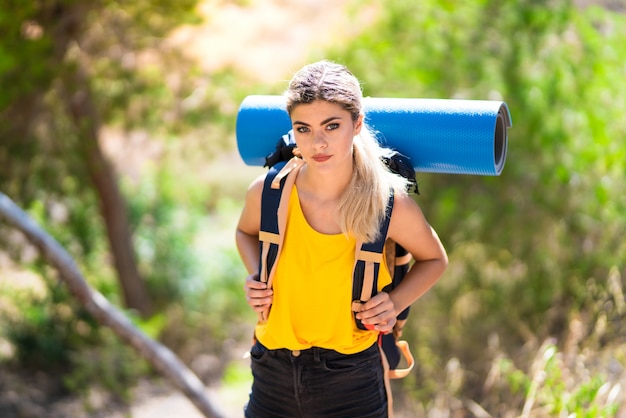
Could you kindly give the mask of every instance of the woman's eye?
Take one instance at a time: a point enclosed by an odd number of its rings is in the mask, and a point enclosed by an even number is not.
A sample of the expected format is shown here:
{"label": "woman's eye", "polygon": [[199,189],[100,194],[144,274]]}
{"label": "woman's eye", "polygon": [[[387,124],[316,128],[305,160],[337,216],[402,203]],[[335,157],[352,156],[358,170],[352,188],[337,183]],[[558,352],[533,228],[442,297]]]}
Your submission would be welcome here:
{"label": "woman's eye", "polygon": [[333,130],[338,128],[339,126],[339,124],[337,123],[331,123],[326,126],[327,131],[328,130]]}
{"label": "woman's eye", "polygon": [[296,127],[296,131],[299,133],[304,133],[309,132],[309,128],[307,127],[302,126],[297,128]]}

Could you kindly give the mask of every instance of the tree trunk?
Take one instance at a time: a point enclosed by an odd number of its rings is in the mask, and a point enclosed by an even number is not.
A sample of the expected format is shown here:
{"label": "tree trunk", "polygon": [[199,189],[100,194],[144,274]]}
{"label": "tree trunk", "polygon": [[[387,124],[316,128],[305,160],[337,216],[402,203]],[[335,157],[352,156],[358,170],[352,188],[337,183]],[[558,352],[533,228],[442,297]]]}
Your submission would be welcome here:
{"label": "tree trunk", "polygon": [[148,317],[152,312],[152,304],[144,282],[140,276],[137,267],[128,220],[126,204],[119,189],[112,167],[103,154],[98,141],[99,129],[99,118],[92,97],[88,79],[78,63],[77,69],[63,80],[63,93],[68,112],[77,130],[79,143],[78,149],[81,153],[91,181],[98,195],[101,214],[105,223],[109,245],[126,307],[137,310],[142,317]]}
{"label": "tree trunk", "polygon": [[98,7],[98,2],[78,2],[63,0],[47,2],[39,10],[37,20],[49,34],[54,46],[53,62],[64,69],[59,75],[60,92],[67,112],[76,129],[78,140],[77,151],[80,153],[90,180],[97,194],[101,215],[105,225],[111,254],[126,307],[135,310],[144,318],[152,314],[152,304],[145,285],[138,272],[126,210],[126,204],[121,194],[112,168],[102,153],[98,140],[100,125],[100,118],[92,96],[90,81],[79,58],[69,58],[67,52],[72,43],[80,46],[80,39],[87,16],[93,7]]}
{"label": "tree trunk", "polygon": [[190,400],[207,418],[224,418],[222,414],[213,406],[204,390],[204,386],[194,373],[170,350],[156,341],[151,339],[133,325],[127,317],[107,300],[104,296],[89,286],[83,277],[71,256],[61,247],[59,243],[39,227],[32,219],[4,194],[0,192],[0,219],[4,218],[17,229],[24,233],[28,240],[39,249],[40,253],[48,263],[56,268],[61,278],[68,287],[70,291],[92,316],[102,324],[109,327],[126,343],[132,347],[158,371],[168,379],[173,385],[187,396]]}

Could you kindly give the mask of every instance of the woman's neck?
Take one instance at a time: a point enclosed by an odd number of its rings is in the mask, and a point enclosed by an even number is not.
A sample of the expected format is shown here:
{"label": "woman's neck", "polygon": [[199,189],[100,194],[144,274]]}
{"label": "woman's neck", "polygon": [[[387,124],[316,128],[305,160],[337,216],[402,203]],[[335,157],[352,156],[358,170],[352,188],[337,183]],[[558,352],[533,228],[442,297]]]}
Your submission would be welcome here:
{"label": "woman's neck", "polygon": [[296,181],[299,190],[314,195],[316,199],[323,201],[335,201],[339,200],[350,183],[352,176],[352,168],[351,166],[341,170],[325,171],[312,169],[309,165],[305,165],[301,170]]}

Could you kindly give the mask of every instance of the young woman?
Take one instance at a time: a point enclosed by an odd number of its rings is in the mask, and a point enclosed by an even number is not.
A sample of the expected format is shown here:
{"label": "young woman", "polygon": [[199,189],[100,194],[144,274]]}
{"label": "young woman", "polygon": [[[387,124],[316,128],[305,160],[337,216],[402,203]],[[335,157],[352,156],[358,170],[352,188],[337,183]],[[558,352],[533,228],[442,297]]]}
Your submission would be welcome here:
{"label": "young woman", "polygon": [[[392,332],[398,314],[424,294],[441,276],[447,265],[446,253],[435,231],[430,227],[418,205],[406,192],[406,180],[390,172],[380,160],[385,152],[365,125],[360,82],[345,67],[325,60],[305,66],[294,75],[285,94],[297,147],[293,153],[303,160],[290,195],[285,239],[277,262],[272,289],[258,279],[260,218],[264,175],[250,185],[236,232],[236,240],[241,257],[249,273],[244,285],[247,303],[257,312],[269,313],[267,319],[260,320],[255,329],[256,342],[251,351],[253,382],[245,417],[387,417],[389,413],[381,357],[377,344],[378,334]],[[378,235],[380,222],[384,217],[391,189],[395,193],[387,237],[403,246],[415,260],[401,284],[389,293],[381,291],[364,304],[356,315],[369,330],[358,329],[350,306],[356,241],[370,242]],[[380,268],[378,279],[379,290],[392,281],[387,268]]]}

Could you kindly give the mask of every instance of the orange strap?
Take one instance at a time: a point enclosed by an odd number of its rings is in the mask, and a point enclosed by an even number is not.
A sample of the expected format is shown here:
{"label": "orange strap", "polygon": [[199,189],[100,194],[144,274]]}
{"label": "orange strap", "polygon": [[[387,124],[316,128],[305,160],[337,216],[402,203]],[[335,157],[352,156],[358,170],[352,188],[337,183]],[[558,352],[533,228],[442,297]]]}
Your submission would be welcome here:
{"label": "orange strap", "polygon": [[406,377],[410,373],[414,366],[414,359],[410,351],[409,345],[406,341],[402,340],[400,341],[396,341],[396,345],[400,350],[407,363],[407,367],[402,369],[389,370],[389,379],[398,379]]}
{"label": "orange strap", "polygon": [[388,404],[388,418],[393,418],[394,415],[393,410],[393,396],[391,388],[390,380],[393,379],[403,378],[407,376],[414,367],[414,359],[410,352],[409,346],[406,341],[397,341],[396,343],[406,360],[408,364],[406,368],[402,369],[391,370],[388,363],[387,358],[382,347],[382,340],[379,338],[378,346],[384,371],[384,381]]}
{"label": "orange strap", "polygon": [[390,383],[390,370],[387,358],[382,347],[380,336],[378,346],[383,366],[384,376],[384,383],[387,396],[388,412],[388,418],[393,418],[394,414],[393,413],[393,396]]}

